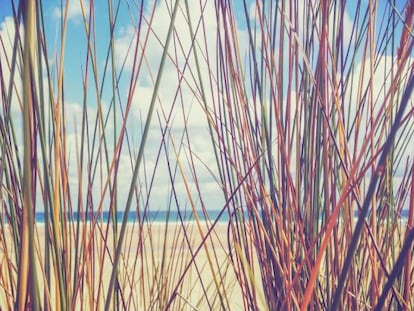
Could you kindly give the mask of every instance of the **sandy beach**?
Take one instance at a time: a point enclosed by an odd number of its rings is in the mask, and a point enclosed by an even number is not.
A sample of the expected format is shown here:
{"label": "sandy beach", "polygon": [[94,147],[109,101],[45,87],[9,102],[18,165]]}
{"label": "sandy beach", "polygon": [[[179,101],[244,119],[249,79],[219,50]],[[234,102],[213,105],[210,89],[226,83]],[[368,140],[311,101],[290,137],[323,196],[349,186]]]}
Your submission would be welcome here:
{"label": "sandy beach", "polygon": [[[120,259],[117,282],[118,294],[112,298],[113,309],[144,310],[162,310],[170,303],[170,310],[196,310],[219,309],[244,310],[242,295],[230,258],[227,240],[227,223],[218,223],[210,233],[206,224],[198,226],[195,222],[181,223],[154,223],[141,226],[135,223],[128,223]],[[107,224],[97,224],[93,229],[91,223],[81,225],[79,232],[78,247],[75,243],[77,227],[73,224],[69,224],[62,240],[62,250],[60,259],[65,267],[68,303],[73,310],[103,309],[112,272],[115,245],[112,224],[107,231]],[[9,231],[1,242],[0,261],[2,276],[0,280],[0,293],[1,309],[8,309],[13,303],[9,292],[15,290],[17,267]],[[37,240],[36,246],[38,257],[37,274],[40,280],[39,294],[43,301],[44,291],[50,298],[52,310],[56,303],[55,278],[52,272],[50,290],[43,291],[46,280],[44,268],[45,248],[45,224],[36,224]],[[6,264],[13,264],[13,274],[8,274]],[[54,260],[50,265],[55,266]]]}
{"label": "sandy beach", "polygon": [[[229,253],[235,254],[234,245],[228,245],[228,227],[226,222],[218,222],[211,231],[211,225],[188,222],[182,224],[175,222],[168,223],[154,222],[139,226],[138,223],[128,223],[126,229],[118,266],[117,280],[115,284],[116,294],[112,298],[111,310],[235,310],[246,310],[239,282]],[[64,305],[70,310],[103,310],[114,265],[115,250],[119,236],[114,235],[112,224],[98,223],[94,226],[90,223],[83,223],[78,229],[74,223],[69,223],[61,233],[59,257],[54,252],[50,252],[50,283],[47,282],[45,267],[45,225],[41,223],[35,226],[36,238],[38,289],[41,302],[50,301],[50,310],[56,310],[59,303],[55,297],[65,297]],[[14,308],[13,297],[16,297],[18,265],[10,226],[5,226],[0,238],[0,310],[10,310]],[[255,260],[253,274],[256,284],[258,305],[262,304],[263,300],[259,268]],[[65,292],[57,293],[56,278],[58,272],[63,274]],[[402,234],[398,229],[395,233],[396,251],[400,246],[398,237]],[[320,269],[322,284],[324,279],[324,265]],[[117,231],[119,235],[121,225],[118,224]],[[367,280],[371,279],[371,275],[367,275]],[[56,270],[56,265],[62,269]]]}

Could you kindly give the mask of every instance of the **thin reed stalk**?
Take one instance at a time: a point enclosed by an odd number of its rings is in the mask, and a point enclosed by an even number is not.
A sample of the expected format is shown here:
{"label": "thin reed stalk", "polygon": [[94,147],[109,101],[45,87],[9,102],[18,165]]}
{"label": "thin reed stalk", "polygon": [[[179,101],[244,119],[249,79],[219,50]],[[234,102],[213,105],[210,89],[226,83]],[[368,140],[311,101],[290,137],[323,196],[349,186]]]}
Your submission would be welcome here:
{"label": "thin reed stalk", "polygon": [[[285,1],[275,4],[243,1],[247,55],[244,60],[239,56],[240,43],[237,37],[239,20],[234,21],[235,7],[223,2],[217,2],[217,15],[221,26],[218,30],[219,55],[217,68],[220,93],[215,104],[213,120],[214,137],[222,158],[217,162],[226,194],[238,184],[247,167],[257,162],[229,208],[229,214],[242,209],[243,218],[234,218],[232,238],[236,246],[245,245],[245,249],[236,253],[235,269],[244,288],[245,306],[259,306],[254,292],[263,291],[269,309],[349,309],[372,308],[384,301],[386,295],[381,290],[389,276],[390,268],[399,282],[404,278],[399,267],[399,253],[402,247],[394,228],[406,227],[396,210],[404,205],[401,197],[394,196],[396,169],[404,146],[397,138],[411,136],[402,115],[413,116],[403,109],[411,102],[411,82],[412,60],[407,53],[413,41],[406,35],[412,26],[410,3],[406,2],[404,18],[395,6],[372,1],[365,5],[360,2],[352,7],[342,1],[312,1],[305,5],[299,1]],[[398,305],[402,302],[400,288],[394,286],[392,302]],[[250,280],[253,273],[261,282],[262,288]],[[246,259],[244,254],[254,253],[254,260]],[[406,170],[403,176],[408,177],[410,173]]]}
{"label": "thin reed stalk", "polygon": [[33,87],[34,79],[33,74],[35,66],[35,50],[36,8],[34,2],[30,2],[23,5],[23,15],[25,30],[24,52],[23,63],[23,111],[24,133],[23,190],[23,197],[22,216],[19,229],[20,233],[19,264],[17,302],[17,310],[24,310],[28,300],[33,310],[40,310],[38,291],[36,267],[34,232],[34,226],[33,183],[35,167],[33,165],[35,157],[35,125],[34,106],[36,105],[33,93]]}
{"label": "thin reed stalk", "polygon": [[57,4],[46,1],[6,1],[0,23],[0,309],[71,310],[83,309],[174,310],[220,309],[225,310],[346,310],[413,309],[414,169],[412,154],[413,124],[413,45],[414,1],[279,1],[88,1],[68,0]]}

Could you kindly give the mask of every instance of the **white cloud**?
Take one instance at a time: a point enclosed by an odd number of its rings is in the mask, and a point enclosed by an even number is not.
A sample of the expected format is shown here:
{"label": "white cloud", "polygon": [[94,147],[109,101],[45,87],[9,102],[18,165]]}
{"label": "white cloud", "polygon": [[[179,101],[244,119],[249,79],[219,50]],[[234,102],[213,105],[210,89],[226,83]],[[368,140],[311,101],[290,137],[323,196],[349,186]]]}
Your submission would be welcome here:
{"label": "white cloud", "polygon": [[[13,57],[14,46],[16,34],[16,30],[14,20],[12,17],[6,17],[4,21],[0,25],[0,58],[2,79],[4,80],[5,86],[5,91],[6,98],[11,95],[11,112],[16,112],[21,111],[21,100],[22,80],[20,74],[22,70],[22,61],[21,63],[22,56],[20,52],[21,50],[19,41],[17,41],[16,56],[15,70],[14,73],[12,89],[12,94],[8,93],[11,75]],[[20,27],[21,40],[24,40],[23,27]],[[1,89],[0,92],[4,92]]]}
{"label": "white cloud", "polygon": [[[172,114],[173,127],[208,127],[202,101],[198,76],[187,17],[185,5],[182,4],[175,21],[175,34],[170,42],[169,53],[162,75],[161,86],[158,93],[160,105],[167,116],[175,103]],[[132,113],[138,121],[141,115],[145,115],[153,94],[155,80],[157,75],[165,41],[171,18],[171,8],[167,8],[164,2],[160,2],[156,6],[151,30],[144,21],[141,30],[140,46],[137,54],[138,58],[142,57],[142,46],[146,33],[150,31],[148,42],[144,52],[144,60],[138,80],[138,84],[133,95],[133,106]],[[204,86],[209,107],[217,97],[216,86],[210,86],[209,77],[215,75],[217,61],[216,52],[217,30],[217,19],[214,4],[211,0],[201,4],[196,1],[190,1],[189,4],[193,30],[196,34],[196,48]],[[118,69],[124,63],[126,72],[131,72],[137,37],[137,33],[132,25],[119,29],[115,42],[115,50]],[[247,45],[247,38],[244,31],[238,31],[239,41],[243,58]],[[185,59],[190,54],[189,60]],[[186,122],[184,115],[188,117]],[[182,78],[181,84],[178,82]]]}
{"label": "white cloud", "polygon": [[[296,30],[299,40],[298,44],[303,44],[304,38],[308,38],[309,34],[305,36],[305,31],[314,30],[321,36],[322,28],[321,22],[322,18],[320,12],[318,12],[320,4],[319,2],[313,0],[308,2],[304,1],[300,1],[296,3],[290,2],[286,2],[283,13],[280,4],[278,6],[278,13],[279,17],[283,14],[287,28],[291,27]],[[336,10],[331,9],[329,13],[329,18],[327,27],[330,31],[328,39],[332,48],[334,46],[334,42],[332,42],[332,35],[337,34],[337,30],[339,30],[340,10],[340,6],[335,6]],[[347,10],[345,10],[342,19],[343,26],[342,32],[338,34],[345,44],[350,43],[353,24],[350,14]],[[249,12],[250,22],[260,28],[259,17],[263,13],[262,2],[258,3],[254,1],[249,5]],[[268,27],[265,22],[263,27]],[[279,20],[278,27],[281,25]],[[279,34],[279,29],[277,29],[277,33]],[[264,10],[268,10],[267,6]],[[309,15],[309,22],[307,19]],[[333,28],[335,24],[336,29]],[[320,40],[315,40],[316,42]]]}
{"label": "white cloud", "polygon": [[66,0],[66,1],[62,3],[62,7],[54,7],[52,12],[55,19],[60,19],[63,14],[64,14],[65,10],[66,2],[68,3],[68,10],[67,17],[69,21],[73,21],[77,23],[81,20],[83,16],[82,11],[82,7],[83,5],[84,13],[87,17],[88,16],[89,8],[89,0]]}
{"label": "white cloud", "polygon": [[[184,127],[185,123],[181,104],[183,106],[184,112],[188,117],[187,126],[203,126],[207,127],[206,120],[200,101],[201,97],[193,52],[190,53],[192,43],[184,4],[183,4],[177,15],[175,23],[176,36],[171,39],[168,56],[174,59],[167,59],[163,73],[161,85],[158,93],[160,104],[167,115],[176,99],[176,107],[173,112],[173,118],[174,126]],[[150,31],[149,40],[144,52],[145,59],[139,76],[138,83],[133,95],[133,106],[132,113],[137,121],[145,115],[153,94],[154,86],[154,80],[156,79],[166,37],[170,22],[171,9],[162,2],[156,6],[153,22],[150,30],[144,22],[141,31],[140,45],[143,43],[146,32]],[[215,44],[208,43],[216,41],[216,21],[214,4],[208,1],[202,11],[199,3],[195,1],[189,2],[193,28],[195,32],[202,14],[206,32],[199,27],[197,34],[197,51],[204,80],[203,83],[208,83],[208,69],[204,56],[209,52],[211,70],[215,71]],[[115,42],[115,50],[118,68],[124,63],[126,72],[131,72],[133,64],[133,57],[137,39],[134,27],[128,26],[119,30]],[[180,76],[184,71],[184,77],[180,86],[179,82]],[[142,56],[141,45],[138,51],[138,58]],[[186,58],[190,54],[189,65],[186,65]],[[174,99],[179,88],[178,97]],[[205,39],[208,44],[206,48]]]}
{"label": "white cloud", "polygon": [[[189,59],[191,71],[187,68],[184,73],[184,79],[181,86],[178,84],[179,76],[185,67],[185,56],[189,53],[192,42],[185,14],[185,8],[183,3],[175,24],[178,35],[170,43],[170,56],[175,58],[175,49],[177,53],[176,65],[168,58],[163,74],[157,110],[161,115],[161,107],[167,115],[172,107],[177,88],[181,91],[177,97],[170,126],[172,130],[170,134],[178,145],[185,125],[189,129],[191,146],[185,146],[179,159],[186,167],[184,173],[190,184],[194,195],[195,186],[187,163],[189,148],[201,159],[195,158],[197,171],[201,188],[211,204],[208,208],[216,209],[220,207],[215,204],[221,197],[220,188],[214,181],[204,164],[214,172],[216,171],[216,162],[207,130],[206,118],[200,102],[200,91],[193,53]],[[164,2],[158,2],[152,27],[161,42],[161,44],[152,32],[145,52],[146,59],[133,96],[133,104],[128,123],[129,138],[133,138],[132,147],[137,148],[141,140],[141,119],[146,117],[153,90],[153,80],[156,76],[170,20],[170,14]],[[65,102],[65,109],[67,137],[66,138],[69,157],[69,179],[73,192],[71,197],[75,198],[80,177],[83,181],[83,195],[86,196],[86,179],[87,169],[86,165],[80,169],[81,176],[78,175],[77,165],[76,144],[80,150],[80,123],[83,107],[77,102]],[[215,75],[217,57],[216,52],[217,20],[213,1],[207,1],[203,17],[206,28],[205,32],[200,28],[197,35],[197,51],[206,90],[210,91],[207,62],[204,58],[208,52],[211,69]],[[115,47],[118,69],[122,61],[126,59],[126,73],[131,73],[133,51],[126,53],[131,43],[135,49],[136,37],[135,30],[131,25],[118,30]],[[158,164],[152,200],[156,206],[161,206],[161,202],[165,202],[170,190],[167,161],[164,153]],[[118,174],[119,194],[121,209],[128,193],[133,169],[127,147],[124,141]],[[141,170],[140,179],[144,180],[145,174],[149,177],[154,170],[156,153],[161,142],[157,116],[154,115],[151,132],[145,150],[147,172]],[[193,30],[195,30],[201,13],[199,1],[190,1]],[[69,19],[81,18],[79,0],[70,0]],[[242,57],[247,46],[246,32],[237,29]],[[101,184],[99,178],[92,185],[95,205],[101,196]],[[181,200],[185,202],[186,197],[181,176],[177,178],[176,186]],[[207,93],[207,101],[210,106],[218,98],[213,81],[213,94]],[[168,156],[173,165],[177,161],[169,141],[170,147]],[[91,121],[96,117],[96,110],[89,107],[88,115]],[[143,26],[140,41],[142,41],[148,28]],[[75,90],[66,90],[66,98],[73,100],[69,96]],[[114,145],[109,143],[109,155],[112,156]],[[107,137],[112,137],[113,129],[108,127]],[[92,123],[89,127],[89,139],[92,139]],[[120,100],[124,107],[126,101],[126,96]],[[107,205],[109,193],[107,191],[105,201]],[[119,126],[121,113],[117,113]],[[189,119],[185,122],[183,114]],[[74,125],[77,121],[77,133]],[[142,51],[138,50],[138,58]],[[103,181],[107,177],[103,174]],[[107,170],[104,164],[103,171]],[[254,105],[250,102],[250,108]]]}
{"label": "white cloud", "polygon": [[[150,31],[148,43],[145,49],[145,60],[148,64],[150,70],[155,78],[163,51],[163,47],[171,20],[171,9],[166,6],[164,2],[160,2],[156,6],[153,21],[150,30],[147,21],[143,21],[140,33],[140,46],[138,52],[138,57],[141,57],[141,49],[144,42],[144,38],[147,32]],[[117,34],[115,42],[115,47],[118,64],[119,67],[126,59],[126,70],[131,71],[133,63],[133,56],[137,38],[137,31],[132,25],[121,28]],[[197,1],[189,1],[193,30],[195,31],[202,14],[206,31],[205,35],[208,42],[215,42],[216,30],[214,4],[208,1],[203,9]],[[184,57],[188,54],[192,42],[185,12],[185,7],[183,3],[177,15],[174,25],[177,34],[175,43],[178,55],[178,65],[183,65]],[[197,36],[198,43],[204,46],[203,30],[199,28]],[[174,58],[174,40],[172,40],[169,49],[170,56]],[[214,45],[212,45],[210,53],[214,51]],[[149,20],[149,11],[147,17]],[[198,57],[202,58],[202,54]]]}
{"label": "white cloud", "polygon": [[[352,141],[356,141],[357,145],[351,144],[351,151],[355,148],[361,149],[366,147],[366,143],[364,135],[370,130],[370,120],[378,120],[378,124],[382,127],[374,126],[383,129],[384,122],[389,123],[390,112],[395,116],[396,108],[399,104],[403,91],[404,81],[401,81],[401,86],[395,90],[391,90],[392,79],[391,70],[396,71],[397,60],[389,56],[378,56],[374,62],[375,69],[372,78],[372,83],[370,83],[370,58],[360,62],[355,66],[353,83],[348,86],[346,93],[346,100],[350,105],[345,107],[349,113],[347,113],[346,118],[351,124],[359,118],[360,123],[359,128],[359,133],[356,132],[355,128],[350,132]],[[385,140],[389,131],[377,131],[375,134],[375,140],[382,144]],[[407,73],[414,62],[414,58],[409,58],[407,64],[403,69],[403,75]],[[371,92],[373,100],[372,104],[373,110],[371,113],[371,103],[370,96]],[[388,121],[383,120],[388,115]],[[407,150],[407,152],[412,152],[412,150]],[[413,106],[410,103],[408,107]]]}

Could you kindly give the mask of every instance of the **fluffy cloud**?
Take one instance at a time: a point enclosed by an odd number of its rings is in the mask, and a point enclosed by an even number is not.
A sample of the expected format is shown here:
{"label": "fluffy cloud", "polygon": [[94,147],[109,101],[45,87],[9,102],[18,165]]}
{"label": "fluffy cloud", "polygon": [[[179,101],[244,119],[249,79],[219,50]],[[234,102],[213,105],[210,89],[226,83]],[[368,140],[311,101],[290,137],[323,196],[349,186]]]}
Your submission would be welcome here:
{"label": "fluffy cloud", "polygon": [[[163,71],[162,82],[158,95],[163,110],[168,114],[174,102],[183,104],[185,110],[189,115],[187,126],[206,124],[205,117],[200,103],[201,97],[194,57],[191,51],[192,41],[183,3],[175,22],[175,34],[170,43],[168,58]],[[160,2],[156,7],[151,28],[144,22],[141,31],[140,46],[138,52],[138,57],[144,57],[144,62],[139,76],[138,85],[133,94],[134,112],[136,118],[141,112],[137,112],[140,106],[143,110],[148,107],[152,96],[154,83],[157,75],[165,41],[171,18],[171,8]],[[215,13],[213,3],[207,2],[204,8],[197,2],[189,1],[193,29],[196,31],[202,14],[205,28],[205,33],[199,25],[196,37],[197,52],[200,62],[200,66],[203,73],[204,83],[208,83],[208,68],[204,58],[207,52],[210,56],[211,70],[215,70],[214,44],[209,44],[205,47],[205,42],[216,42],[216,34]],[[132,71],[134,50],[136,45],[137,32],[131,25],[119,31],[115,42],[118,67],[125,63],[124,69],[128,72]],[[185,122],[181,113],[174,113],[174,123],[183,127]],[[148,31],[150,32],[148,43],[142,55],[143,39]],[[188,60],[188,54],[192,54]],[[181,85],[178,83],[182,79]],[[180,106],[177,111],[181,110]]]}
{"label": "fluffy cloud", "polygon": [[[374,133],[375,141],[381,144],[385,141],[389,130],[384,130],[385,124],[389,124],[389,118],[391,114],[395,116],[398,107],[404,90],[404,85],[406,81],[400,81],[400,86],[395,89],[391,88],[393,82],[392,71],[395,73],[397,69],[397,59],[386,55],[379,55],[374,61],[374,72],[372,77],[369,72],[370,58],[360,62],[355,66],[353,83],[348,86],[345,97],[346,100],[349,104],[345,106],[346,117],[350,125],[358,122],[359,133],[356,129],[356,125],[349,127],[348,132],[350,136],[351,153],[355,149],[360,150],[366,148],[365,140],[370,128],[371,121],[377,121],[380,126],[375,126],[378,130]],[[401,156],[406,160],[413,150],[406,148],[407,141],[404,142],[404,138],[408,138],[413,132],[409,128],[398,134],[397,150],[401,148],[405,149]],[[404,76],[408,73],[414,62],[414,58],[409,58],[407,64],[402,70]],[[402,174],[403,166],[396,169]],[[371,92],[373,100],[371,113]],[[409,103],[408,110],[412,109],[412,104]],[[402,160],[401,165],[405,166],[405,160]],[[410,98],[414,98],[413,94]]]}
{"label": "fluffy cloud", "polygon": [[[15,69],[12,86],[12,93],[9,95],[9,88],[11,75],[12,63],[13,59],[12,58],[16,34],[16,29],[13,17],[6,17],[4,21],[0,25],[0,59],[2,79],[5,84],[5,90],[0,90],[1,92],[5,92],[5,97],[11,96],[11,111],[16,112],[21,111],[21,99],[22,82],[20,73],[22,69],[22,63],[21,61],[22,57],[20,48],[17,48]],[[23,32],[23,27],[20,26],[20,37],[22,41],[24,37]],[[20,41],[17,41],[17,47],[20,47]]]}
{"label": "fluffy cloud", "polygon": [[77,23],[81,20],[83,15],[82,12],[82,6],[85,11],[85,15],[87,16],[89,11],[89,0],[66,0],[62,5],[62,7],[54,7],[52,11],[53,17],[56,19],[60,19],[62,15],[63,14],[64,14],[66,2],[68,3],[68,10],[67,17],[69,21],[73,21]]}
{"label": "fluffy cloud", "polygon": [[[278,15],[283,15],[285,18],[286,27],[291,27],[296,30],[300,46],[304,43],[304,38],[310,37],[309,34],[304,33],[310,30],[315,31],[315,35],[320,36],[322,31],[321,19],[320,10],[320,1],[308,1],[310,2],[300,1],[296,3],[290,2],[286,2],[283,12],[280,3],[278,6]],[[346,46],[351,40],[352,28],[354,24],[349,12],[347,9],[351,6],[347,6],[342,17],[342,31],[339,33],[340,10],[339,6],[335,6],[336,10],[330,9],[327,27],[329,30],[329,36],[328,40],[331,47],[335,46],[334,42],[332,42],[333,35],[341,37]],[[250,22],[260,27],[259,20],[258,21],[259,14],[262,14],[262,2],[257,2],[253,1],[249,7],[249,12]],[[306,16],[310,16],[308,21]],[[308,23],[312,24],[308,28]]]}
{"label": "fluffy cloud", "polygon": [[[169,174],[173,174],[178,162],[183,166],[183,177],[179,173],[174,184],[180,203],[189,204],[184,185],[184,179],[189,183],[192,194],[196,197],[194,178],[194,172],[189,161],[190,156],[194,156],[196,172],[200,188],[210,204],[208,208],[216,209],[221,207],[222,199],[219,186],[215,182],[211,172],[217,176],[215,159],[207,129],[206,117],[201,98],[200,82],[198,78],[186,12],[184,4],[182,4],[175,22],[175,33],[170,44],[168,57],[164,70],[151,129],[145,149],[145,160],[142,165],[137,184],[145,194],[148,190],[149,181],[155,173],[155,180],[150,199],[154,207],[165,208],[172,189]],[[127,121],[128,139],[123,142],[117,178],[119,188],[118,193],[120,207],[123,208],[130,187],[137,151],[142,139],[142,123],[145,119],[152,96],[165,40],[170,23],[171,7],[167,7],[165,2],[157,2],[151,27],[144,20],[137,52],[137,58],[143,57],[143,66],[137,79],[138,83],[131,97],[132,109]],[[70,97],[81,91],[66,89],[65,116],[68,177],[73,199],[77,197],[78,185],[82,180],[83,201],[87,190],[88,172],[91,168],[86,163],[78,169],[79,151],[82,143],[88,149],[85,153],[91,152],[93,133],[97,111],[96,106],[88,105],[88,140],[82,142],[80,138],[82,105]],[[214,79],[217,62],[216,48],[217,36],[217,19],[213,1],[206,1],[205,6],[198,1],[189,1],[193,30],[197,32],[195,43],[204,84],[209,108],[213,108],[213,103],[218,97],[216,88],[217,80],[210,85],[210,77]],[[130,24],[116,30],[115,46],[116,60],[118,71],[125,64],[124,72],[119,85],[121,96],[117,103],[125,110],[130,79],[133,68],[133,54],[138,39],[136,27]],[[0,34],[2,42],[0,49],[0,57],[3,78],[7,84],[10,79],[10,60],[15,34],[15,27],[12,18],[7,18],[0,25]],[[376,70],[373,81],[375,106],[374,115],[381,115],[380,107],[384,99],[384,91],[381,86],[389,87],[389,80],[384,80],[393,60],[386,56],[380,56],[376,63]],[[356,90],[360,85],[364,91],[368,86],[367,69],[360,62],[354,69],[356,78],[353,85],[347,88],[346,99],[351,108],[345,118],[355,119],[358,105],[364,101]],[[96,178],[92,185],[94,204],[98,203],[102,195],[103,184],[106,179],[106,162],[102,148],[102,161],[98,166]],[[68,19],[75,21],[82,17],[80,0],[71,0],[69,4]],[[108,122],[106,132],[108,153],[111,161],[115,147],[113,122]],[[246,32],[239,28],[235,30],[239,37],[240,51],[243,58],[246,53],[248,43]],[[21,89],[21,79],[17,77],[14,81],[16,90],[13,94],[13,109],[20,114],[18,95]],[[351,32],[352,21],[347,12],[344,16],[344,39],[349,41]],[[166,126],[168,130],[166,137],[167,150],[162,149],[161,156],[157,159],[158,151],[162,143],[161,132]],[[183,140],[180,152],[176,155],[172,146],[173,141],[179,150],[185,129],[189,130],[190,142]],[[284,94],[285,101],[291,95],[292,105],[301,99],[294,90],[291,94]],[[108,110],[112,117],[108,98],[102,98],[105,117]],[[247,108],[253,110],[254,101],[250,94],[246,94],[249,98]],[[92,164],[95,165],[98,142],[94,145]],[[109,193],[107,189],[104,201],[104,209],[108,209]],[[366,120],[367,106],[360,112],[361,120]],[[118,126],[122,125],[122,117],[118,106],[117,121]],[[149,32],[148,43],[144,50],[142,45],[147,32]],[[54,8],[54,17],[60,17],[61,12],[60,8]],[[149,18],[151,6],[146,6],[146,18]],[[304,5],[300,1],[298,10],[304,11]],[[290,171],[294,172],[295,168],[292,160]],[[333,24],[332,11],[328,23]],[[250,8],[252,15],[255,9],[253,4]],[[291,119],[295,116],[292,108]],[[69,26],[67,31],[75,31]],[[98,63],[102,64],[102,59],[97,59]],[[306,125],[302,121],[301,130]],[[86,10],[89,4],[84,2]],[[94,96],[88,95],[88,100]],[[143,195],[142,200],[148,199]],[[116,132],[119,136],[119,127]]]}
{"label": "fluffy cloud", "polygon": [[[167,151],[163,150],[156,167],[152,198],[154,205],[164,207],[171,190],[168,170],[173,170],[179,160],[184,168],[184,176],[178,175],[175,189],[180,196],[180,200],[187,200],[182,179],[187,179],[189,183],[193,185],[193,173],[188,163],[190,150],[196,155],[194,159],[201,189],[205,193],[210,193],[209,198],[216,198],[221,197],[220,190],[206,166],[215,171],[216,165],[208,133],[206,117],[203,107],[191,38],[184,4],[181,4],[175,23],[175,33],[170,43],[169,52],[162,76],[161,86],[158,94],[156,111],[153,118],[152,126],[146,146],[146,173],[141,178],[146,174],[147,178],[154,172],[156,156],[161,143],[161,131],[166,125],[169,130],[166,136]],[[132,106],[128,122],[128,134],[137,149],[139,145],[143,119],[145,120],[152,96],[165,41],[170,23],[171,8],[167,7],[163,1],[155,6],[154,18],[150,28],[147,24],[148,20],[144,21],[140,33],[140,40],[137,57],[144,57],[143,64],[138,79],[138,83],[132,95]],[[196,46],[201,68],[203,81],[207,90],[212,88],[208,86],[209,76],[206,57],[210,58],[210,70],[214,71],[216,65],[215,46],[217,31],[214,3],[207,1],[205,5],[201,7],[199,2],[189,1],[193,29],[196,33]],[[128,94],[129,84],[129,75],[132,71],[134,61],[133,57],[137,41],[137,30],[130,24],[119,29],[116,33],[115,48],[117,67],[124,66],[123,94]],[[190,137],[190,147],[185,141],[179,154],[175,155],[172,145],[172,140],[179,147],[185,129],[188,129]],[[149,30],[149,39],[144,51],[142,46],[145,36]],[[122,167],[119,171],[120,175],[125,170],[132,171],[129,163],[128,168]],[[210,108],[212,98],[215,94],[207,93]],[[127,95],[120,99],[124,106],[127,101]],[[214,197],[211,187],[216,184],[216,194]],[[150,16],[150,6],[146,10],[146,17]],[[218,208],[217,203],[210,208]],[[202,26],[199,22],[203,16]],[[171,166],[166,165],[169,160]]]}

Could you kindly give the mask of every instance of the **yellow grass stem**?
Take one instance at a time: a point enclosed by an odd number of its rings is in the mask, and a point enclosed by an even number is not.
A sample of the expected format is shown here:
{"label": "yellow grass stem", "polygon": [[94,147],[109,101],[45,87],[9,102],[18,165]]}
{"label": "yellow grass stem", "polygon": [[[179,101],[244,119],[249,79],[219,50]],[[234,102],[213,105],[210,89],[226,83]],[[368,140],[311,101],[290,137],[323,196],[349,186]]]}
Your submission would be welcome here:
{"label": "yellow grass stem", "polygon": [[63,154],[62,147],[62,123],[61,118],[63,111],[62,112],[63,90],[63,80],[66,38],[66,30],[69,5],[70,1],[66,1],[61,26],[61,41],[57,83],[57,96],[55,104],[53,108],[54,126],[54,182],[54,193],[52,209],[52,222],[54,241],[55,244],[53,246],[56,258],[54,269],[54,275],[56,283],[55,290],[56,299],[55,304],[55,311],[64,310],[67,306],[67,302],[66,298],[67,290],[63,280],[62,262],[61,253],[63,243],[62,238],[62,232],[66,230],[64,227],[62,231],[60,218],[61,214],[61,199],[60,195],[61,174],[61,166]]}
{"label": "yellow grass stem", "polygon": [[[409,310],[408,306],[410,302],[409,301],[413,294],[412,279],[411,270],[413,265],[412,258],[412,252],[408,252],[405,259],[404,270],[404,275],[403,298],[406,305],[405,310]],[[408,239],[410,231],[414,229],[414,163],[411,168],[411,180],[410,195],[409,212],[406,231],[405,234],[405,239]]]}
{"label": "yellow grass stem", "polygon": [[[370,115],[371,117],[369,121],[371,134],[370,137],[370,146],[372,155],[376,153],[375,140],[374,111],[375,102],[374,101],[374,73],[375,51],[376,47],[375,42],[375,19],[376,5],[370,0],[369,5],[368,34],[370,56],[369,65],[369,77],[371,77],[369,83],[369,101]],[[377,256],[374,248],[371,248],[371,269],[372,275],[371,298],[371,303],[375,305],[378,295],[378,280],[379,266]],[[377,244],[377,202],[375,194],[372,198],[371,207],[371,226],[373,242]],[[375,174],[376,164],[375,158],[373,159],[371,165],[371,175]]]}
{"label": "yellow grass stem", "polygon": [[20,249],[18,283],[18,291],[17,310],[22,311],[28,307],[27,301],[33,310],[39,310],[40,306],[37,294],[37,280],[34,245],[34,215],[33,194],[32,190],[34,189],[33,180],[33,173],[36,168],[35,161],[35,153],[34,146],[35,140],[34,131],[35,127],[34,112],[35,99],[33,96],[33,90],[35,83],[33,74],[35,66],[35,49],[36,36],[35,32],[36,26],[36,1],[28,1],[24,3],[23,12],[25,35],[24,44],[23,67],[23,95],[24,145],[23,182],[23,196],[22,219],[20,230],[21,234]]}
{"label": "yellow grass stem", "polygon": [[254,275],[253,271],[246,258],[246,256],[239,244],[239,243],[235,242],[234,244],[235,250],[242,262],[242,267],[247,270],[248,277],[250,282],[257,293],[260,301],[262,305],[260,309],[261,310],[269,310],[268,305],[265,298],[264,299],[263,293],[260,289],[260,285],[257,282],[256,276]]}

